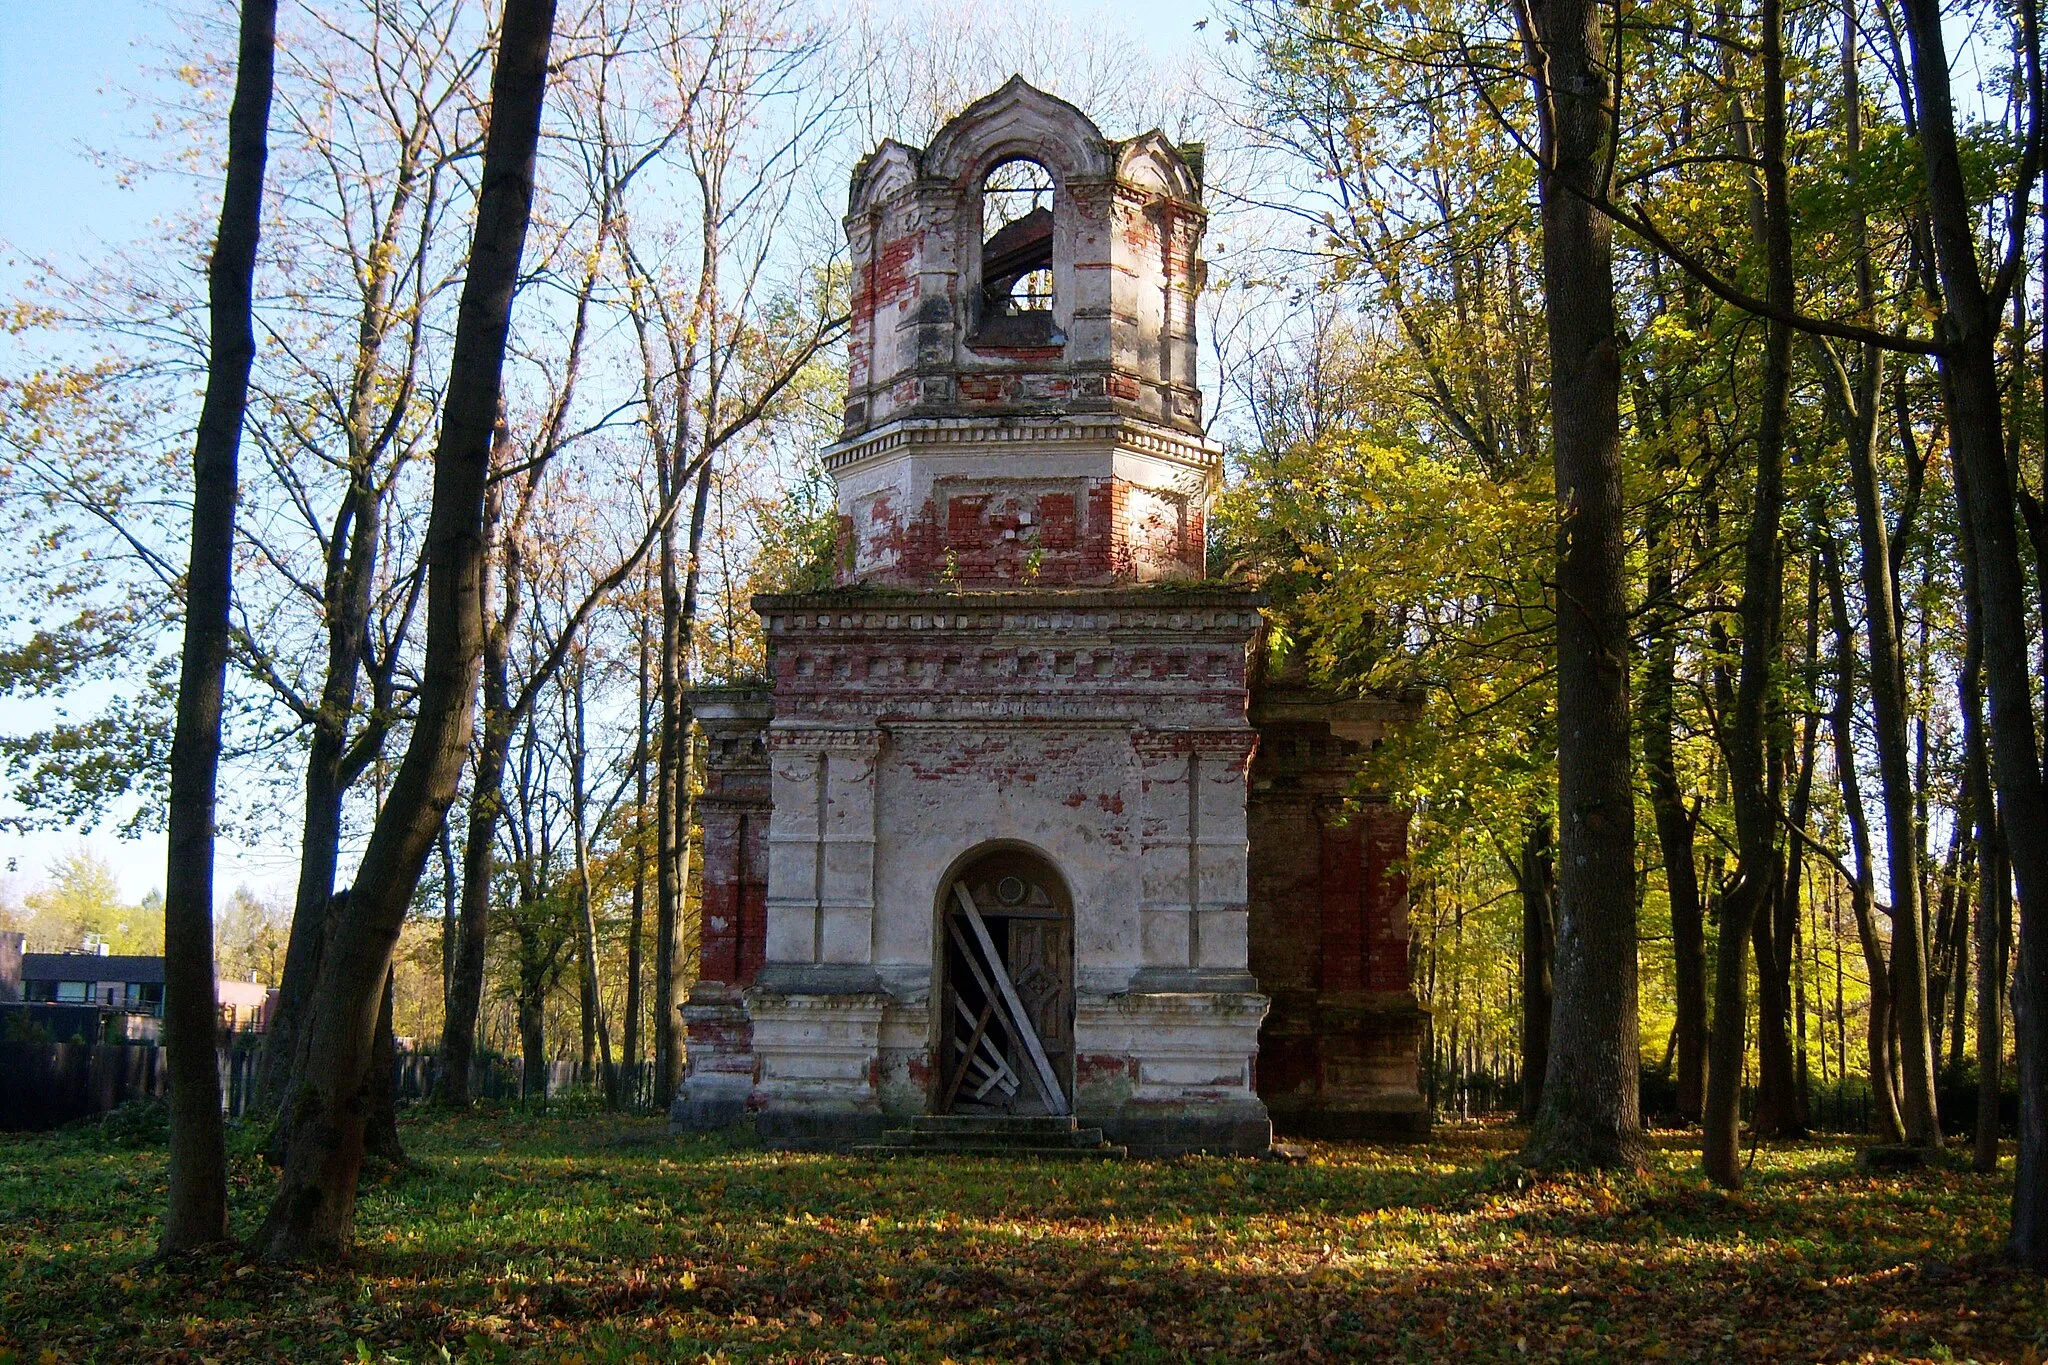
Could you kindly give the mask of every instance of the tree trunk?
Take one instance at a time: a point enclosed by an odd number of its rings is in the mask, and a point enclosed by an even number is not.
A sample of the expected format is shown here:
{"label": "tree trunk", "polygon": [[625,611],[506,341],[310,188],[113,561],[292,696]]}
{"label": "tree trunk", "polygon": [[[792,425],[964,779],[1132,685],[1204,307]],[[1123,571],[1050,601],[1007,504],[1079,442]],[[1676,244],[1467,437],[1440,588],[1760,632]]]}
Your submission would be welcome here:
{"label": "tree trunk", "polygon": [[[391,307],[393,271],[366,267],[346,421],[349,485],[330,529],[319,599],[326,619],[327,659],[317,710],[305,717],[310,731],[300,865],[291,930],[277,1004],[270,1017],[253,1107],[260,1113],[274,1113],[287,1090],[310,994],[318,975],[322,935],[334,892],[346,792],[381,751],[389,727],[391,666],[400,651],[395,639],[386,651],[371,714],[354,743],[348,741],[376,599],[378,565],[383,549],[383,503],[391,485],[379,474],[378,462],[389,450],[396,428],[379,409],[393,391],[410,392],[420,356],[412,347],[398,376],[384,362],[385,345],[404,310]],[[416,196],[423,139],[409,138],[399,147],[395,184],[377,235],[365,245],[364,261],[395,259],[404,209]],[[438,220],[431,208],[419,227],[423,238]]]}
{"label": "tree trunk", "polygon": [[1926,1148],[1939,1146],[1939,1127],[1934,1105],[1933,1053],[1928,1028],[1927,959],[1922,933],[1918,831],[1908,744],[1908,706],[1887,520],[1882,502],[1873,441],[1851,440],[1847,444],[1859,539],[1859,555],[1869,649],[1868,681],[1886,829],[1886,846],[1892,904],[1892,998],[1903,1066],[1903,1119],[1907,1141]]}
{"label": "tree trunk", "polygon": [[444,822],[437,841],[442,864],[443,886],[442,890],[441,981],[445,1006],[453,976],[456,939],[455,931],[459,915],[461,883],[453,850],[449,820]]}
{"label": "tree trunk", "polygon": [[1694,819],[1687,810],[1677,770],[1675,739],[1677,720],[1675,708],[1677,637],[1673,593],[1675,578],[1666,515],[1658,501],[1651,512],[1651,578],[1648,595],[1655,621],[1643,691],[1643,752],[1671,913],[1676,999],[1677,1108],[1680,1118],[1697,1121],[1703,1111],[1707,1039],[1706,952],[1704,907],[1694,857]]}
{"label": "tree trunk", "polygon": [[261,1065],[252,1108],[256,1113],[273,1112],[285,1101],[306,1008],[317,973],[328,904],[334,893],[342,817],[342,798],[338,780],[341,736],[323,721],[314,724],[308,752],[298,885],[276,1006],[266,1027]]}
{"label": "tree trunk", "polygon": [[490,606],[499,569],[489,546],[501,524],[502,489],[495,484],[487,496],[485,519],[487,547],[481,571],[480,601],[489,618],[483,633],[482,696],[483,733],[478,749],[467,811],[459,920],[456,931],[453,967],[445,999],[439,1096],[444,1103],[457,1108],[467,1107],[478,1015],[482,999],[498,823],[504,811],[503,785],[513,728],[509,695],[510,640],[522,599],[517,573],[503,573],[503,602],[497,609]]}
{"label": "tree trunk", "polygon": [[1851,887],[1852,912],[1871,990],[1867,1029],[1868,1069],[1879,1139],[1890,1144],[1905,1139],[1890,1059],[1891,1024],[1889,970],[1876,930],[1874,914],[1874,861],[1857,766],[1854,736],[1856,653],[1838,552],[1816,507],[1814,517],[1827,584],[1834,636],[1835,676],[1830,724],[1837,773],[1855,861],[1856,882]]}
{"label": "tree trunk", "polygon": [[1524,1154],[1536,1166],[1623,1166],[1637,1163],[1641,1150],[1636,972],[1637,943],[1628,692],[1630,646],[1619,442],[1619,364],[1610,224],[1588,201],[1601,189],[1616,119],[1600,7],[1589,0],[1535,0],[1523,38],[1541,117],[1542,159],[1539,167],[1545,294],[1549,315],[1553,457],[1560,522],[1557,546],[1559,899],[1551,1047],[1541,1109]]}
{"label": "tree trunk", "polygon": [[476,224],[460,306],[435,467],[432,509],[426,540],[427,628],[413,735],[367,844],[350,901],[325,951],[310,1018],[306,1085],[290,1101],[298,1116],[279,1187],[257,1245],[269,1259],[339,1258],[348,1252],[364,1139],[360,1097],[391,954],[426,860],[453,799],[469,746],[482,646],[482,573],[487,548],[483,522],[511,307],[528,223],[554,13],[553,0],[506,0],[492,91]]}
{"label": "tree trunk", "polygon": [[647,881],[646,847],[648,796],[647,770],[650,753],[650,664],[644,608],[639,617],[641,628],[637,637],[638,660],[638,737],[634,753],[635,809],[633,824],[633,881],[622,1048],[627,1073],[637,1088],[641,1054],[642,973]]}
{"label": "tree trunk", "polygon": [[[653,1103],[667,1107],[679,1087],[674,966],[677,930],[687,878],[683,805],[687,780],[683,771],[688,743],[682,672],[683,638],[680,581],[672,519],[662,530],[659,563],[662,618],[659,682],[661,718],[657,765],[656,931],[653,991]],[[663,500],[670,495],[664,471]]]}
{"label": "tree trunk", "polygon": [[[1747,955],[1755,924],[1773,925],[1782,878],[1776,805],[1770,792],[1766,747],[1782,622],[1783,454],[1791,368],[1791,327],[1774,318],[1766,323],[1757,448],[1756,493],[1746,540],[1739,613],[1742,633],[1734,706],[1723,735],[1736,828],[1737,864],[1735,883],[1722,903],[1702,1156],[1707,1176],[1728,1189],[1741,1186],[1739,1090],[1747,1044]],[[1785,157],[1786,122],[1783,59],[1783,10],[1780,0],[1764,0],[1760,13],[1762,76],[1762,201],[1759,228],[1766,259],[1766,298],[1788,313],[1793,303],[1790,212]]]}
{"label": "tree trunk", "polygon": [[[1805,914],[1811,908],[1810,901],[1802,906],[1801,918],[1795,927],[1793,955],[1796,966],[1795,986],[1796,1042],[1798,1110],[1803,1128],[1811,1122],[1811,1097],[1809,1043],[1809,1013],[1807,961],[1805,954]],[[1825,1084],[1825,1060],[1823,1056],[1823,1084]]]}
{"label": "tree trunk", "polygon": [[1516,873],[1522,908],[1521,993],[1522,997],[1522,1091],[1519,1117],[1532,1122],[1540,1110],[1544,1076],[1548,1065],[1550,1029],[1553,1000],[1552,979],[1555,942],[1556,881],[1551,818],[1545,814],[1533,820],[1527,828]]}
{"label": "tree trunk", "polygon": [[397,1128],[396,1115],[396,1052],[393,1022],[395,972],[387,972],[378,1015],[370,1063],[364,1080],[362,1104],[366,1112],[365,1157],[391,1167],[404,1167],[410,1164]]}
{"label": "tree trunk", "polygon": [[[1783,1139],[1804,1135],[1807,1124],[1803,1082],[1804,1042],[1795,1047],[1795,981],[1803,872],[1803,845],[1797,837],[1789,837],[1783,855],[1783,873],[1770,919],[1758,921],[1752,936],[1758,964],[1759,997],[1758,1084],[1754,1124],[1761,1135]],[[1804,831],[1809,815],[1819,723],[1819,713],[1808,713],[1802,727],[1786,820],[1791,831]],[[1803,672],[1806,692],[1814,695],[1818,689],[1819,565],[1809,566]]]}
{"label": "tree trunk", "polygon": [[518,980],[516,1012],[522,1047],[522,1100],[529,1109],[545,1110],[548,1098],[548,1070],[545,1039],[545,997],[548,984],[546,967],[539,961],[538,946],[527,942],[528,931],[522,929],[521,962]]}
{"label": "tree trunk", "polygon": [[260,230],[275,52],[276,0],[243,0],[235,93],[229,116],[229,154],[221,216],[209,269],[210,351],[206,390],[194,447],[194,493],[181,672],[170,771],[165,909],[165,1008],[163,1026],[170,1086],[169,1195],[159,1249],[164,1256],[180,1256],[227,1238],[226,1165],[217,1056],[218,1011],[213,944],[213,877],[217,784],[231,611],[239,448],[255,346],[252,317],[253,278]]}
{"label": "tree trunk", "polygon": [[1980,858],[1979,863],[1980,888],[1975,929],[1977,958],[1977,1029],[1976,1052],[1978,1081],[1973,1163],[1978,1172],[1990,1173],[1997,1169],[2000,1127],[2000,1089],[2003,1036],[2002,999],[2008,914],[2009,874],[1994,811],[1987,808],[1979,817]]}
{"label": "tree trunk", "polygon": [[[1971,981],[1970,975],[1971,951],[1970,910],[1974,899],[1965,888],[1958,895],[1959,908],[1954,921],[1952,947],[1949,955],[1952,979],[1947,1074],[1959,1078],[1966,1050],[1966,1031]],[[1962,871],[1966,879],[1974,870],[1974,855]]]}
{"label": "tree trunk", "polygon": [[[1982,684],[1982,634],[1976,611],[1978,596],[1976,547],[1968,520],[1960,517],[1958,526],[1966,648],[1958,686],[1963,735],[1964,781],[1973,816],[1979,881],[1974,929],[1977,953],[1977,1051],[1978,1085],[1973,1157],[1975,1169],[1988,1174],[1998,1168],[2000,1085],[2003,1052],[2004,928],[2011,881],[1992,787]],[[1966,477],[1958,467],[1957,478]]]}
{"label": "tree trunk", "polygon": [[1954,810],[1948,849],[1938,877],[1930,943],[1928,983],[1931,1048],[1939,1075],[1943,1044],[1953,1039],[1946,1026],[1948,1013],[1962,1002],[1962,972],[1967,970],[1967,934],[1963,937],[1959,956],[1956,925],[1968,919],[1968,897],[1962,893],[1962,883],[1968,872],[1964,853],[1970,842],[1966,832],[1974,825],[1966,776]]}
{"label": "tree trunk", "polygon": [[584,1063],[587,1076],[591,1061],[594,1034],[602,1091],[608,1104],[617,1105],[617,1086],[607,1025],[603,1014],[596,931],[589,865],[587,795],[585,789],[586,744],[585,733],[584,661],[580,655],[576,660],[572,695],[571,803],[582,969],[581,987],[584,1025]]}
{"label": "tree trunk", "polygon": [[2019,957],[2014,1003],[2020,1098],[2019,1153],[2015,1179],[2011,1253],[2031,1268],[2048,1269],[2048,1012],[2048,929],[2037,918],[2048,901],[2048,788],[2044,790],[2030,679],[2026,581],[2020,558],[2012,473],[2005,460],[1995,344],[1999,311],[1979,275],[1976,221],[1960,164],[1941,11],[1937,0],[1907,0],[1903,7],[1912,48],[1911,68],[1921,116],[1919,133],[1936,262],[1944,295],[1942,368],[1952,456],[1959,471],[1958,508],[1969,523],[1976,557],[1977,602],[1997,806],[2020,903]]}
{"label": "tree trunk", "polygon": [[1757,965],[1758,1071],[1752,1126],[1760,1136],[1776,1138],[1796,1137],[1804,1128],[1798,1112],[1796,1067],[1791,1029],[1792,997],[1792,962],[1778,941],[1777,923],[1788,912],[1782,883],[1771,897],[1771,916],[1759,916],[1752,926],[1751,942]]}
{"label": "tree trunk", "polygon": [[[690,647],[696,611],[701,543],[708,510],[711,470],[708,460],[698,468],[685,564],[677,565],[673,535],[664,529],[661,576],[664,617],[662,670],[663,716],[659,801],[665,804],[658,819],[665,847],[658,851],[658,891],[655,984],[655,1101],[666,1107],[680,1089],[681,1067],[677,980],[684,943],[682,916],[687,887],[692,817],[693,753],[688,699]],[[684,446],[680,439],[676,446],[678,467]]]}

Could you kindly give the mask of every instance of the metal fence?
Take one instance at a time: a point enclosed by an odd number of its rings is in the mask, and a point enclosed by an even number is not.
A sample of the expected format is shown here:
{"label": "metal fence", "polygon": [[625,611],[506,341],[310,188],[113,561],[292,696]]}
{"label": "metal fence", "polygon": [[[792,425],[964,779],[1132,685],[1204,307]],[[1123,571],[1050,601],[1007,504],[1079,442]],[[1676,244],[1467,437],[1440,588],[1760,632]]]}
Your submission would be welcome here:
{"label": "metal fence", "polygon": [[[469,1094],[477,1100],[526,1104],[581,1094],[602,1095],[603,1081],[599,1067],[586,1068],[577,1060],[553,1060],[541,1066],[543,1089],[530,1094],[522,1058],[491,1055],[471,1059]],[[442,1074],[439,1054],[425,1050],[400,1049],[396,1061],[394,1092],[401,1104],[421,1101],[432,1095]],[[615,1067],[622,1109],[645,1110],[655,1108],[654,1069],[650,1063]]]}
{"label": "metal fence", "polygon": [[[154,1043],[66,1041],[0,1038],[0,1131],[44,1131],[115,1108],[130,1100],[165,1097],[169,1078],[160,1047]],[[552,1100],[586,1097],[602,1103],[602,1078],[576,1061],[550,1061],[540,1069],[544,1091],[529,1092],[521,1058],[484,1055],[471,1061],[470,1094],[478,1100],[531,1107]],[[254,1100],[263,1042],[261,1034],[236,1033],[225,1036],[218,1055],[224,1114],[241,1118]],[[393,1092],[401,1106],[420,1103],[432,1095],[440,1074],[439,1058],[434,1052],[400,1049],[394,1065]],[[633,1111],[655,1110],[654,1071],[650,1064],[617,1067],[621,1107]]]}
{"label": "metal fence", "polygon": [[[1521,1098],[1521,1077],[1512,1073],[1461,1072],[1443,1069],[1425,1077],[1433,1112],[1445,1119],[1504,1116],[1518,1112]],[[1867,1080],[1852,1076],[1848,1081],[1809,1085],[1806,1089],[1806,1127],[1814,1133],[1857,1135],[1874,1133],[1876,1122],[1874,1099]],[[1937,1095],[1943,1132],[1956,1135],[1974,1134],[1977,1101],[1973,1075],[1943,1076]],[[1641,1081],[1640,1110],[1647,1122],[1677,1123],[1677,1092],[1671,1076],[1646,1068]],[[2000,1104],[2000,1128],[2006,1136],[2017,1134],[2017,1097],[2009,1070]],[[1754,1113],[1756,1093],[1752,1085],[1741,1090],[1740,1111],[1745,1121]]]}

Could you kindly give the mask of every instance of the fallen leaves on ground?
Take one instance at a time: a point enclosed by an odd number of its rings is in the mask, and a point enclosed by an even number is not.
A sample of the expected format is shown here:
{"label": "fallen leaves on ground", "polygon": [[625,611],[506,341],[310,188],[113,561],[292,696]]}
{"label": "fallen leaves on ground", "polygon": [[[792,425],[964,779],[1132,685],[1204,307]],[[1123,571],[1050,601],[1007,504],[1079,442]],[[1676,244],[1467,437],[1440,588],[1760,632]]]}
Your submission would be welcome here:
{"label": "fallen leaves on ground", "polygon": [[[1214,1159],[1060,1165],[952,1157],[887,1161],[767,1152],[731,1138],[671,1137],[658,1120],[498,1116],[420,1118],[405,1129],[418,1169],[363,1189],[355,1260],[344,1268],[286,1271],[229,1255],[168,1270],[150,1259],[164,1192],[164,1154],[104,1146],[89,1134],[0,1138],[0,1363],[149,1361],[522,1362],[1126,1360],[1135,1361],[2042,1361],[2048,1330],[2043,1281],[2007,1270],[1998,1257],[2012,1184],[1951,1165],[1893,1177],[1859,1174],[1846,1140],[1763,1147],[1745,1191],[1727,1195],[1704,1184],[1682,1139],[1661,1143],[1643,1177],[1533,1179],[1509,1163],[1520,1132],[1485,1124],[1448,1128],[1415,1147],[1315,1143],[1304,1163]],[[247,1140],[235,1159],[235,1226],[253,1229],[273,1181]]]}

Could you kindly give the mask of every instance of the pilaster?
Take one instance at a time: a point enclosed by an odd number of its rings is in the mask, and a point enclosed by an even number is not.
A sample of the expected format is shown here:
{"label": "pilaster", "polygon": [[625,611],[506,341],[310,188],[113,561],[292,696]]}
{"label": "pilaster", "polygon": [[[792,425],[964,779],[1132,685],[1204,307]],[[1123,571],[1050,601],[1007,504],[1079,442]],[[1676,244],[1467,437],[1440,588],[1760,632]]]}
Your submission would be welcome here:
{"label": "pilaster", "polygon": [[875,764],[883,743],[880,729],[777,728],[770,730],[775,819],[769,838],[766,955],[771,966],[864,966],[872,963],[874,902]]}
{"label": "pilaster", "polygon": [[1247,728],[1203,731],[1142,730],[1133,735],[1133,748],[1140,770],[1143,883],[1140,986],[1149,989],[1254,991],[1257,986],[1248,972],[1247,899],[1248,834],[1245,813],[1246,771],[1257,744],[1257,733]]}

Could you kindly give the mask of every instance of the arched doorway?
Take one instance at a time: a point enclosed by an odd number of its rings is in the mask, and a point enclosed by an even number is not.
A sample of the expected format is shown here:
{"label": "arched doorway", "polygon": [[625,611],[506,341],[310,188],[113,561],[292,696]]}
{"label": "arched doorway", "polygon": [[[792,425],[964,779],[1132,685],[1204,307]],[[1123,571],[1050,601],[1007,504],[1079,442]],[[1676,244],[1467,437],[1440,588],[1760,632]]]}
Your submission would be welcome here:
{"label": "arched doorway", "polygon": [[936,1112],[1036,1114],[1071,1113],[1074,1016],[1072,904],[1062,880],[1046,860],[1024,849],[1000,848],[976,857],[948,880],[940,907],[942,949],[937,998],[942,1012]]}

